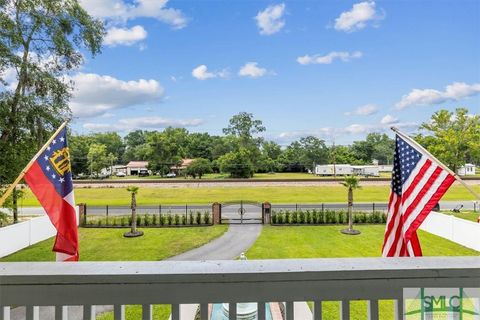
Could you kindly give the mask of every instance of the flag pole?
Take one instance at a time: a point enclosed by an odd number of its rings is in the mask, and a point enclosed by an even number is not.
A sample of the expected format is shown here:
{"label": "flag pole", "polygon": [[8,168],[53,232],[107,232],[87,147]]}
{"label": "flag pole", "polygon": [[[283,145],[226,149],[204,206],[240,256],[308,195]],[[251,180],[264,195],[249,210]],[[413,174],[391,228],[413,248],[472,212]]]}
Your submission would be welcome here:
{"label": "flag pole", "polygon": [[26,173],[38,158],[39,157],[58,134],[67,124],[68,120],[64,122],[61,125],[44,145],[35,155],[25,167],[21,172],[17,178],[15,180],[6,190],[3,194],[0,199],[0,208],[4,203],[8,197],[23,178],[24,177]]}
{"label": "flag pole", "polygon": [[404,139],[408,141],[412,144],[423,153],[430,157],[441,167],[449,173],[454,176],[455,179],[460,183],[476,198],[480,200],[480,195],[478,194],[467,184],[454,172],[440,161],[428,151],[413,139],[407,135],[398,130],[399,129],[395,127],[391,127],[392,132],[393,131]]}

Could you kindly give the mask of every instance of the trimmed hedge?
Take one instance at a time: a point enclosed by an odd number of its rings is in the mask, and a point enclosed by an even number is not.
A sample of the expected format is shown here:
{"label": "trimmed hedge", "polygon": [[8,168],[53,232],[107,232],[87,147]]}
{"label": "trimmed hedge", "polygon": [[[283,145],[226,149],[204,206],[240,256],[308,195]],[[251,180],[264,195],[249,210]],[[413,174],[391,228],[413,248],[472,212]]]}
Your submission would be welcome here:
{"label": "trimmed hedge", "polygon": [[[188,215],[182,214],[173,214],[170,212],[166,214],[151,214],[137,215],[136,219],[137,227],[168,227],[173,226],[177,227],[186,226],[190,226],[211,225],[213,220],[210,211],[195,211],[197,212],[190,211]],[[131,216],[111,216],[107,219],[106,217],[88,217],[87,215],[88,220],[86,225],[81,225],[84,227],[98,227],[102,228],[109,227],[130,227],[132,222]]]}
{"label": "trimmed hedge", "polygon": [[[284,210],[276,210],[272,211],[271,219],[271,223],[275,225],[296,225],[311,224],[315,225],[330,224],[348,224],[348,212],[345,210],[320,210],[314,209],[312,210],[300,210],[296,211]],[[386,223],[386,214],[379,211],[371,212],[353,211],[353,224],[382,224]]]}

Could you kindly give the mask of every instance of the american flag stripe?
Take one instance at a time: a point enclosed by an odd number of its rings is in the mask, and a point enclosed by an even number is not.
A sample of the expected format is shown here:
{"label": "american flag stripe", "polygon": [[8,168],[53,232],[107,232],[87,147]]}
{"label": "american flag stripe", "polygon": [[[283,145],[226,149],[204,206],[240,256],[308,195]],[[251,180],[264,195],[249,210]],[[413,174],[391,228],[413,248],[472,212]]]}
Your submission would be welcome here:
{"label": "american flag stripe", "polygon": [[424,150],[413,143],[409,143],[397,133],[394,160],[394,167],[392,173],[392,189],[389,200],[385,233],[382,251],[382,256],[421,256],[422,252],[417,234],[418,228],[451,185],[456,180],[448,169],[443,169],[439,163]]}
{"label": "american flag stripe", "polygon": [[[392,217],[392,224],[390,224],[386,230],[386,235],[388,234],[387,242],[386,240],[384,246],[390,249],[388,251],[391,255],[400,252],[402,243],[399,240],[401,236],[401,218],[399,213],[400,205],[405,206],[404,201],[405,198],[401,198],[397,196],[395,192],[391,192],[394,196],[393,202],[394,206],[392,209],[390,205],[393,201],[390,201],[389,206],[390,209],[387,214],[388,217]],[[414,189],[417,185],[428,169],[432,161],[422,158],[418,163],[422,166],[417,166],[417,169],[414,170],[407,181],[410,186],[405,194],[411,194]],[[396,243],[396,246],[392,247],[392,243]]]}

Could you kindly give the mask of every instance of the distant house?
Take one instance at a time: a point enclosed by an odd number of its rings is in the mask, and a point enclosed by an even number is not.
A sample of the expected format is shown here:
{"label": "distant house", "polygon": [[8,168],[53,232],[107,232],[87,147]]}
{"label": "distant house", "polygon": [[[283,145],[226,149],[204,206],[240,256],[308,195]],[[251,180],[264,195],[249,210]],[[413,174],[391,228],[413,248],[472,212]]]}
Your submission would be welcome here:
{"label": "distant house", "polygon": [[129,175],[138,175],[140,171],[148,170],[147,168],[148,164],[148,161],[130,161],[126,166],[126,174]]}
{"label": "distant house", "polygon": [[180,164],[175,166],[171,166],[170,168],[172,172],[176,173],[177,175],[181,172],[185,170],[189,165],[191,165],[194,160],[195,159],[182,159]]}
{"label": "distant house", "polygon": [[476,167],[475,165],[470,163],[466,163],[465,165],[457,169],[457,174],[460,176],[476,175]]}
{"label": "distant house", "polygon": [[322,176],[332,176],[336,175],[341,176],[349,175],[353,174],[363,176],[379,176],[379,165],[362,165],[364,166],[359,165],[353,166],[349,164],[337,164],[335,165],[331,164],[326,165],[315,165],[315,174]]}

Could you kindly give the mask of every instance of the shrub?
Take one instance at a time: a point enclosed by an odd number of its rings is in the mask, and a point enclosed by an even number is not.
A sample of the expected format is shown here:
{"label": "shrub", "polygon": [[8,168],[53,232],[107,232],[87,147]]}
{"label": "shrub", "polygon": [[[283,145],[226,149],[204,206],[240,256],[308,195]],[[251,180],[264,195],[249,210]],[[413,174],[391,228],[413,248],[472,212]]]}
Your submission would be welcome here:
{"label": "shrub", "polygon": [[387,219],[387,217],[386,213],[382,213],[381,216],[381,221],[382,223],[386,223]]}
{"label": "shrub", "polygon": [[337,215],[338,215],[338,222],[339,224],[343,224],[345,220],[345,215],[344,211],[339,211]]}
{"label": "shrub", "polygon": [[359,213],[357,212],[355,212],[351,215],[353,215],[353,223],[359,223],[360,221]]}
{"label": "shrub", "polygon": [[165,215],[161,215],[160,213],[159,220],[161,226],[162,226],[166,224],[166,217]]}
{"label": "shrub", "polygon": [[156,214],[153,214],[152,217],[152,223],[153,225],[157,225],[157,218]]}
{"label": "shrub", "polygon": [[130,215],[128,218],[128,225],[131,226],[132,224],[132,218]]}
{"label": "shrub", "polygon": [[99,226],[102,226],[102,220],[100,217],[97,222],[98,227]]}
{"label": "shrub", "polygon": [[200,220],[202,220],[201,217],[201,213],[202,212],[198,211],[196,213],[196,221],[197,225],[200,225],[202,221]]}
{"label": "shrub", "polygon": [[173,219],[173,217],[171,213],[168,213],[167,216],[167,221],[168,225],[172,225]]}
{"label": "shrub", "polygon": [[192,225],[194,224],[194,214],[193,210],[190,210],[189,213],[189,224]]}
{"label": "shrub", "polygon": [[179,225],[180,223],[180,218],[181,216],[177,214],[176,213],[174,217],[175,225]]}
{"label": "shrub", "polygon": [[149,226],[150,224],[150,218],[148,214],[145,214],[144,219],[144,224],[145,226]]}
{"label": "shrub", "polygon": [[320,224],[324,224],[325,222],[325,214],[324,210],[321,210],[318,214],[317,223]]}
{"label": "shrub", "polygon": [[306,219],[305,217],[305,213],[303,211],[299,211],[298,214],[299,218],[299,222],[302,224],[304,224]]}
{"label": "shrub", "polygon": [[273,224],[276,224],[277,222],[277,214],[273,214],[271,218]]}
{"label": "shrub", "polygon": [[307,210],[306,213],[306,223],[311,224],[312,222],[312,218],[311,214],[309,210]]}
{"label": "shrub", "polygon": [[128,221],[125,217],[122,217],[121,220],[121,226],[126,226]]}
{"label": "shrub", "polygon": [[298,219],[296,218],[298,218],[297,211],[295,211],[291,213],[291,222],[292,224],[296,224],[298,223]]}
{"label": "shrub", "polygon": [[316,209],[314,209],[311,214],[311,219],[313,224],[319,223],[318,222],[318,214]]}
{"label": "shrub", "polygon": [[204,214],[204,223],[206,224],[210,224],[210,213],[207,211],[205,211]]}
{"label": "shrub", "polygon": [[282,214],[278,214],[277,219],[278,224],[284,224],[284,215]]}
{"label": "shrub", "polygon": [[284,223],[288,224],[291,223],[291,214],[289,210],[288,209],[285,213],[285,218]]}
{"label": "shrub", "polygon": [[114,226],[118,225],[117,224],[117,219],[115,218],[113,218],[111,225]]}

